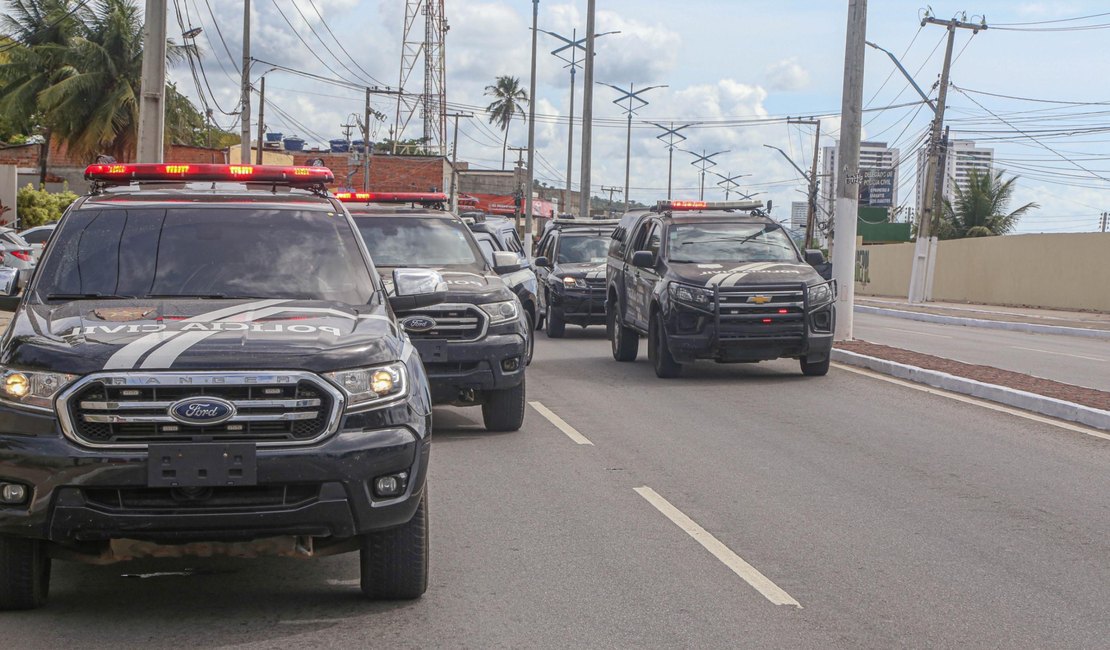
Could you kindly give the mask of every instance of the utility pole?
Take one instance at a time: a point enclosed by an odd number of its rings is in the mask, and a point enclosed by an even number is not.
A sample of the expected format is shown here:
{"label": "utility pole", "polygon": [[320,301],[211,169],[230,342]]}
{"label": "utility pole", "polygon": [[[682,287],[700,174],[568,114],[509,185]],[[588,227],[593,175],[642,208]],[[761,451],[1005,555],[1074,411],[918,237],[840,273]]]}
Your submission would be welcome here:
{"label": "utility pole", "polygon": [[[649,86],[638,91],[634,90],[634,84],[630,83],[628,91],[612,84],[603,83],[607,86],[623,94],[612,102],[621,107],[627,114],[626,162],[624,196],[624,210],[628,210],[630,198],[629,194],[630,176],[630,154],[632,118],[636,110],[645,107],[649,102],[641,97],[642,94],[654,89],[668,87],[664,85]],[[629,101],[627,107],[621,105],[625,100]]]}
{"label": "utility pole", "polygon": [[603,192],[609,192],[609,200],[607,212],[608,212],[610,217],[612,214],[613,193],[622,193],[621,188],[613,187],[607,187],[603,186],[599,189]]}
{"label": "utility pole", "polygon": [[943,203],[943,178],[938,179],[938,173],[943,174],[938,168],[949,77],[956,28],[970,29],[975,33],[988,28],[984,21],[977,24],[967,23],[957,19],[940,20],[928,15],[920,22],[922,26],[927,24],[944,25],[948,31],[944,62],[941,73],[934,120],[931,127],[928,162],[923,186],[923,197],[921,211],[918,217],[918,226],[908,298],[909,303],[920,303],[928,300],[933,252],[933,228],[937,221],[935,208]]}
{"label": "utility pole", "polygon": [[167,3],[163,0],[146,0],[143,39],[144,54],[141,67],[140,101],[137,149],[137,161],[145,163],[163,163],[166,75]]}
{"label": "utility pole", "polygon": [[450,208],[452,212],[458,213],[458,183],[457,160],[458,127],[459,118],[465,117],[470,118],[474,116],[472,113],[448,113],[445,117],[453,118],[454,122],[452,146],[451,170],[451,185],[449,194],[450,200]]}
{"label": "utility pole", "polygon": [[657,139],[667,138],[666,142],[668,149],[668,176],[667,197],[668,201],[671,200],[672,190],[673,162],[673,154],[676,144],[683,142],[687,139],[680,131],[691,126],[689,123],[676,127],[672,121],[669,127],[656,123],[650,123],[665,132],[657,136]]}
{"label": "utility pole", "polygon": [[260,78],[260,88],[259,93],[260,97],[259,104],[259,109],[257,133],[258,133],[257,142],[257,147],[256,164],[261,165],[263,162],[263,149],[264,127],[265,93],[265,74]]}
{"label": "utility pole", "polygon": [[709,154],[706,154],[704,148],[701,154],[690,150],[679,149],[692,155],[696,158],[690,163],[700,169],[700,185],[699,200],[704,200],[705,176],[707,169],[718,164],[711,159],[719,155],[729,152],[731,150],[724,150]]}
{"label": "utility pole", "polygon": [[854,291],[858,202],[858,175],[864,77],[867,0],[849,0],[842,97],[840,141],[837,159],[838,168],[836,193],[835,228],[836,243],[833,252],[833,271],[837,285],[835,340],[851,340],[853,332]]}
{"label": "utility pole", "polygon": [[596,0],[587,0],[587,20],[586,51],[584,69],[583,115],[583,126],[580,171],[580,218],[588,219],[590,214],[591,192],[591,174],[593,96],[594,74],[595,35]]}
{"label": "utility pole", "polygon": [[244,0],[243,39],[242,61],[241,100],[242,105],[241,118],[241,130],[240,163],[249,165],[250,159],[250,145],[251,135],[250,122],[251,118],[250,103],[250,93],[251,89],[249,76],[251,64],[250,45],[250,0]]}
{"label": "utility pole", "polygon": [[1108,225],[1110,225],[1110,212],[1103,212],[1101,215],[1101,232],[1106,233],[1108,230]]}
{"label": "utility pole", "polygon": [[814,143],[813,156],[809,178],[807,217],[805,236],[805,244],[808,249],[813,243],[813,235],[816,218],[816,209],[818,197],[818,179],[817,170],[818,166],[820,134],[820,120],[796,120],[788,119],[788,124],[810,125],[816,128]]}
{"label": "utility pole", "polygon": [[[518,158],[513,176],[514,182],[517,188],[514,194],[515,216],[515,223],[518,229],[521,230],[521,210],[524,193],[523,183],[520,176],[523,171],[523,167],[524,163],[523,156],[527,149],[526,147],[508,147],[509,150],[518,153]],[[523,232],[521,236],[523,240]]]}
{"label": "utility pole", "polygon": [[371,89],[367,87],[365,91],[364,110],[363,137],[363,192],[370,192],[370,165],[373,148],[370,138],[370,122],[373,111],[371,107]]}
{"label": "utility pole", "polygon": [[530,253],[532,249],[533,229],[533,194],[532,190],[534,183],[535,133],[535,110],[536,76],[538,25],[538,12],[539,0],[533,0],[533,11],[531,53],[531,69],[530,74],[528,138],[527,148],[528,154],[527,179],[527,190],[525,196],[525,230],[523,240],[525,251]]}

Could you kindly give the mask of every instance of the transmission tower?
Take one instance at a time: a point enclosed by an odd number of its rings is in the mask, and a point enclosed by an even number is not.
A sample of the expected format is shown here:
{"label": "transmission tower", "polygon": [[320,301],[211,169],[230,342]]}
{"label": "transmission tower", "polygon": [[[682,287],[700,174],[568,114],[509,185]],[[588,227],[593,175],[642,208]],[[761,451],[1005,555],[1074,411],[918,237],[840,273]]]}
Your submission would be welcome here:
{"label": "transmission tower", "polygon": [[[447,154],[447,139],[445,45],[446,34],[448,30],[444,7],[444,0],[406,0],[406,4],[398,88],[402,91],[398,97],[394,136],[394,153],[399,153],[397,143],[403,138],[406,128],[418,110],[423,118],[423,135],[426,139],[424,146],[426,151],[443,156]],[[406,93],[410,76],[422,59],[424,64],[424,82],[423,93],[418,96]],[[423,34],[419,29],[418,21],[422,16],[424,20]]]}

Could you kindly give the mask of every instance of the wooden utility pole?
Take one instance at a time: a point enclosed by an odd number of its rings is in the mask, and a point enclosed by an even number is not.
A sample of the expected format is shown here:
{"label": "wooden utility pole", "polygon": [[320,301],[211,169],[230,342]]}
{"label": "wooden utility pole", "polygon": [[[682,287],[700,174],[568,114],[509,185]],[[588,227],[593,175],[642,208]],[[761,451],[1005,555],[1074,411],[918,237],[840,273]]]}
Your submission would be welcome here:
{"label": "wooden utility pole", "polygon": [[853,331],[854,290],[858,201],[859,151],[861,134],[867,7],[867,0],[849,0],[842,97],[840,140],[837,161],[838,166],[835,220],[835,247],[833,251],[833,271],[837,283],[836,320],[834,336],[835,340],[851,340]]}
{"label": "wooden utility pole", "polygon": [[918,303],[928,300],[928,289],[930,284],[933,228],[939,222],[936,216],[937,208],[943,201],[943,177],[938,178],[938,173],[943,174],[943,170],[938,170],[944,117],[955,33],[956,28],[970,29],[975,33],[988,28],[985,22],[974,24],[955,19],[941,20],[927,15],[921,22],[922,27],[927,24],[944,25],[948,31],[944,62],[941,73],[934,121],[931,128],[928,150],[929,154],[923,188],[922,205],[918,220],[918,225],[908,298],[909,303]]}

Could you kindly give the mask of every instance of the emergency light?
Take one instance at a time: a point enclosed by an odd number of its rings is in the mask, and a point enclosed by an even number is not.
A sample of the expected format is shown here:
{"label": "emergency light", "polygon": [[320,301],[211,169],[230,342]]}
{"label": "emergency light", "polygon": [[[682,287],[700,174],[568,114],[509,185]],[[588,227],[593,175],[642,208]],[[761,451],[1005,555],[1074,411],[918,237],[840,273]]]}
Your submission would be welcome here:
{"label": "emergency light", "polygon": [[92,164],[85,169],[85,180],[106,184],[127,184],[140,181],[234,182],[269,183],[293,187],[312,187],[334,182],[334,175],[331,170],[325,167],[281,166],[267,165],[241,165],[174,163],[150,163],[122,164]]}
{"label": "emergency light", "polygon": [[710,210],[754,210],[762,208],[764,204],[762,201],[731,201],[717,202],[695,201],[658,201],[655,207],[655,211],[687,211]]}
{"label": "emergency light", "polygon": [[445,193],[397,192],[341,192],[334,195],[340,202],[374,203],[415,203],[426,204],[445,203],[449,200]]}

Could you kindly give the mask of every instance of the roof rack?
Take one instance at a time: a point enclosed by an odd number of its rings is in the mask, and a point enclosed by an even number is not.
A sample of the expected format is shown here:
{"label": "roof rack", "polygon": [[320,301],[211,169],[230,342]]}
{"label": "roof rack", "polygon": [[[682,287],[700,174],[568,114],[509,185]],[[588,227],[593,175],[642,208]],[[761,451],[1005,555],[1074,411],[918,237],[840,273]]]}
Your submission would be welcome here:
{"label": "roof rack", "polygon": [[448,197],[445,193],[433,192],[424,193],[420,192],[340,192],[335,194],[335,198],[342,202],[357,203],[370,203],[417,204],[427,207],[442,207],[448,202]]}
{"label": "roof rack", "polygon": [[306,189],[323,196],[327,194],[326,184],[334,182],[334,174],[326,167],[205,164],[183,163],[112,163],[88,165],[83,176],[92,184],[91,190],[94,194],[102,192],[106,187],[127,185],[137,182],[236,182]]}

